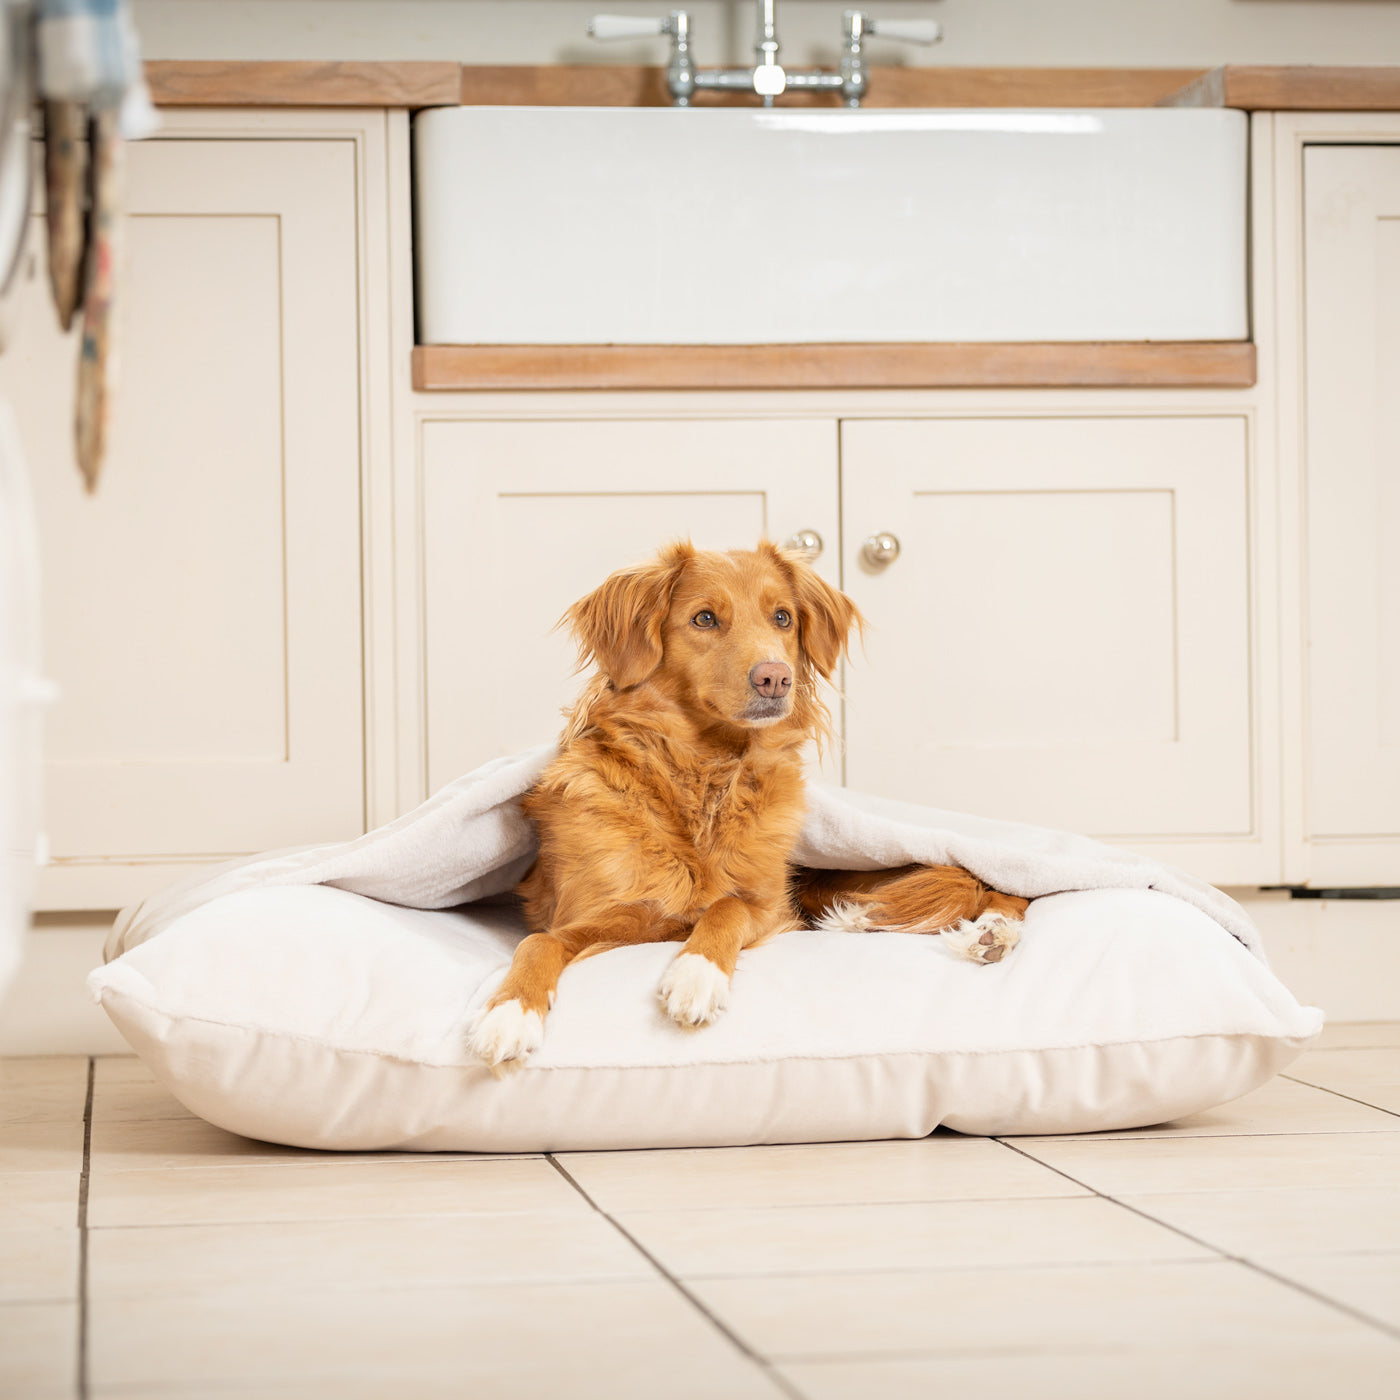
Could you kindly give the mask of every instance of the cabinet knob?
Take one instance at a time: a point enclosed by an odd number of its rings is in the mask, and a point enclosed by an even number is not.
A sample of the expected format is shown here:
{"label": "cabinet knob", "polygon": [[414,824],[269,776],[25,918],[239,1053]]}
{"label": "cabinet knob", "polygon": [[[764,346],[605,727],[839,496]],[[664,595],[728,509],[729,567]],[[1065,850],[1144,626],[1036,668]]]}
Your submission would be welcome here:
{"label": "cabinet knob", "polygon": [[866,563],[875,567],[881,567],[894,561],[899,555],[901,547],[898,539],[892,533],[880,532],[867,538],[862,545],[862,555]]}
{"label": "cabinet knob", "polygon": [[809,560],[814,560],[823,552],[824,542],[820,534],[813,530],[799,530],[790,535],[783,543],[783,549],[806,555]]}

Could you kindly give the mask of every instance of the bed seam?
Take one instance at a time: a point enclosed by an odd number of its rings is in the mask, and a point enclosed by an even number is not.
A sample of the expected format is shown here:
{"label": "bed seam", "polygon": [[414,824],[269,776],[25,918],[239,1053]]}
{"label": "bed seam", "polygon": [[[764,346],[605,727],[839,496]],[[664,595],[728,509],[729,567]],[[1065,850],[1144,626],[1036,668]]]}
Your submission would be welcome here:
{"label": "bed seam", "polygon": [[[673,1070],[774,1063],[790,1060],[837,1062],[897,1056],[920,1056],[1038,1054],[1055,1051],[1115,1049],[1127,1046],[1163,1044],[1168,1041],[1247,1036],[1273,1040],[1312,1039],[1251,1030],[1230,1030],[1187,1033],[1095,1043],[1089,1042],[1055,1046],[1030,1046],[980,1050],[974,1049],[874,1050],[845,1055],[789,1054],[683,1063],[560,1065],[529,1065],[535,1071],[637,1070],[642,1069]],[[338,1045],[305,1034],[251,1024],[230,1022],[207,1016],[173,1013],[127,992],[104,986],[100,995],[108,992],[170,1022],[184,1021],[275,1037],[318,1047],[336,1054],[362,1056],[431,1069],[464,1070],[485,1067],[476,1061],[441,1062],[410,1058],[389,1051]]]}

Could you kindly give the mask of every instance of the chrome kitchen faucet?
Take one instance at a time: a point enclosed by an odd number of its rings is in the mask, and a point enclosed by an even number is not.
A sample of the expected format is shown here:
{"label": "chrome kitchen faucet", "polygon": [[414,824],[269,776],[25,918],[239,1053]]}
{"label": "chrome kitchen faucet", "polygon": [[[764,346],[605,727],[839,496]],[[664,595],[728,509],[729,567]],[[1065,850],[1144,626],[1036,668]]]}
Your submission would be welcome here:
{"label": "chrome kitchen faucet", "polygon": [[758,7],[757,64],[750,68],[696,69],[690,55],[690,15],[681,9],[664,16],[595,15],[587,23],[587,34],[600,41],[670,36],[671,54],[666,80],[675,106],[689,106],[695,91],[753,92],[769,108],[784,91],[839,91],[847,107],[858,107],[869,85],[862,51],[864,40],[871,36],[919,44],[933,44],[941,38],[941,27],[933,20],[877,20],[858,10],[844,11],[844,50],[840,71],[784,69],[778,61],[775,12],[776,0],[761,0]]}

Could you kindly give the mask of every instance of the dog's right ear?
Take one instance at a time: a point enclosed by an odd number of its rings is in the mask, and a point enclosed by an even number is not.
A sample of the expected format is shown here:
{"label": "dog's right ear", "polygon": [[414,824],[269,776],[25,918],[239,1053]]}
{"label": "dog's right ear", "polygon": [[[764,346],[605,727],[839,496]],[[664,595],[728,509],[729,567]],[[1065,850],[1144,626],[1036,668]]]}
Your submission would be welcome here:
{"label": "dog's right ear", "polygon": [[570,607],[561,621],[568,624],[579,643],[581,668],[593,661],[617,689],[625,689],[643,682],[663,660],[662,634],[673,591],[686,564],[695,556],[689,541],[672,544],[651,561],[614,573],[597,589]]}

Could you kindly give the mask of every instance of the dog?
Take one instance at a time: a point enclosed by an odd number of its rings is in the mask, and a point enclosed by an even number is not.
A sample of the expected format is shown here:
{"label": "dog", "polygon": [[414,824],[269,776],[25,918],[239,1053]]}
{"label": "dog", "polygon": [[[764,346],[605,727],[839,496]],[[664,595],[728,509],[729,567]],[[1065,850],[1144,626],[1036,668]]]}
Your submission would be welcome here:
{"label": "dog", "polygon": [[616,573],[564,614],[580,645],[580,668],[597,667],[569,715],[558,754],[522,801],[539,834],[540,854],[519,887],[528,929],[504,979],[470,1032],[470,1048],[495,1071],[521,1066],[540,1045],[562,971],[576,959],[634,943],[669,941],[683,945],[658,987],[664,1010],[681,1028],[703,1027],[724,1011],[740,951],[797,928],[889,929],[940,934],[974,962],[997,962],[1015,945],[1028,901],[991,890],[963,868],[914,866],[871,873],[794,869],[790,860],[804,817],[803,752],[809,741],[830,738],[830,722],[817,683],[830,680],[861,617],[855,605],[795,555],[762,541],[754,551],[702,552],[687,543],[674,543],[649,562]]}

